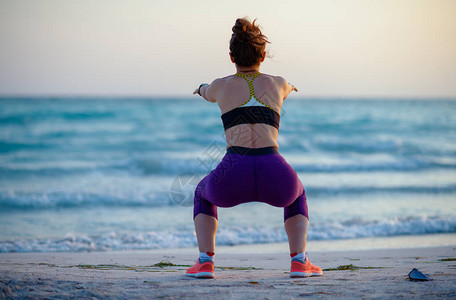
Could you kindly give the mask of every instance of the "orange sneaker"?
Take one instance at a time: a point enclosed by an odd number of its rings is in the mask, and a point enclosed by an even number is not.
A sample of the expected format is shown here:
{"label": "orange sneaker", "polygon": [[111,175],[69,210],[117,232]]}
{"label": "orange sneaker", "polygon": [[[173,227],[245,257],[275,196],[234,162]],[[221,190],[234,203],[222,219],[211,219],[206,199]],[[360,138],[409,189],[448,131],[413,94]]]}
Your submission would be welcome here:
{"label": "orange sneaker", "polygon": [[186,275],[189,276],[200,278],[214,278],[214,264],[211,262],[205,262],[201,264],[200,265],[199,259],[197,259],[195,265],[186,270]]}
{"label": "orange sneaker", "polygon": [[305,263],[303,263],[299,261],[293,261],[291,262],[291,266],[290,277],[293,278],[300,277],[319,276],[323,275],[323,272],[321,268],[313,264],[309,261],[308,257],[306,257]]}

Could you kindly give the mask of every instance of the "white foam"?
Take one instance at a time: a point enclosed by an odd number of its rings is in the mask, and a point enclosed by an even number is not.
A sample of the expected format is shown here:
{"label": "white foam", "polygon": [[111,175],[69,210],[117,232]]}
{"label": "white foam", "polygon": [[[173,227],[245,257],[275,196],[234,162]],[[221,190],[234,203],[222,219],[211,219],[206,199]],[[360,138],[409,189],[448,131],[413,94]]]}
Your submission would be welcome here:
{"label": "white foam", "polygon": [[[0,252],[65,252],[98,251],[129,250],[178,248],[197,247],[195,232],[188,230],[175,231],[124,233],[110,232],[102,235],[94,236],[67,234],[61,238],[33,239],[28,240],[22,239],[0,241]],[[357,220],[348,221],[341,223],[337,222],[311,227],[308,234],[308,240],[328,240],[373,237],[379,237],[444,233],[456,233],[456,215],[447,217],[429,217],[385,220],[385,221],[364,222]],[[219,228],[216,240],[217,245],[240,245],[274,243],[287,241],[287,237],[283,226],[272,227],[262,226],[241,227],[237,226]]]}

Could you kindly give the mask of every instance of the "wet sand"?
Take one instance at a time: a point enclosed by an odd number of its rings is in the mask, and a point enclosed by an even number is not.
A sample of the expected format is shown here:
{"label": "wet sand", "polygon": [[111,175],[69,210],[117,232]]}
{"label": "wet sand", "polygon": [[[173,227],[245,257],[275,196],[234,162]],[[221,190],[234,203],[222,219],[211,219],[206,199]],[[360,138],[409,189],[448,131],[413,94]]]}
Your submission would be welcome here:
{"label": "wet sand", "polygon": [[[193,264],[197,251],[180,251],[175,249],[164,251],[95,252],[89,253],[0,253],[0,298],[104,298],[125,299],[129,298],[204,299],[273,299],[310,297],[315,298],[325,297],[344,298],[432,298],[437,297],[456,298],[456,247],[450,245],[444,247],[349,251],[315,251],[310,254],[311,261],[324,269],[324,276],[299,279],[289,278],[290,259],[287,252],[253,254],[236,251],[236,247],[226,247],[216,255],[215,279],[198,279],[185,276],[187,266]],[[413,267],[430,276],[433,281],[419,282],[409,281],[407,275]],[[332,270],[349,265],[354,270]]]}

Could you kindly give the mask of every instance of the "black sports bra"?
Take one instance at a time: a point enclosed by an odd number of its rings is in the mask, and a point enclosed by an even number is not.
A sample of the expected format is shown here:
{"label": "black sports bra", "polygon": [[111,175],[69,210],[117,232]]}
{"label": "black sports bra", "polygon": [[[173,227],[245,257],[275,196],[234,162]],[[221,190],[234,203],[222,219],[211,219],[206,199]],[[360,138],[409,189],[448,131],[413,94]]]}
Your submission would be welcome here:
{"label": "black sports bra", "polygon": [[[267,124],[279,129],[280,115],[275,111],[267,105],[263,103],[257,99],[254,93],[253,86],[253,81],[260,73],[250,75],[246,75],[238,73],[234,74],[243,78],[248,82],[250,91],[250,99],[245,102],[240,106],[225,113],[221,116],[225,131],[230,128],[237,125],[244,124],[251,124],[260,123]],[[250,80],[246,77],[252,77]]]}

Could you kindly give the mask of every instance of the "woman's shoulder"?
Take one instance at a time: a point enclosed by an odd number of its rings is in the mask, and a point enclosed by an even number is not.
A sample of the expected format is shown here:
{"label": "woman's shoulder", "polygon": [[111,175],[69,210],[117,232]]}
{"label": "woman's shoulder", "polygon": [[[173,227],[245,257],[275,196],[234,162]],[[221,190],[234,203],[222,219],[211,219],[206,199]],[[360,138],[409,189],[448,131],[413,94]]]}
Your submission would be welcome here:
{"label": "woman's shoulder", "polygon": [[[234,74],[233,74],[214,79],[214,83],[216,80],[217,82],[230,81],[233,79],[239,79],[239,77]],[[286,82],[285,78],[284,78],[281,76],[277,76],[265,73],[258,73],[263,77],[264,77],[281,82],[279,81],[284,81]]]}
{"label": "woman's shoulder", "polygon": [[278,84],[285,84],[287,83],[286,79],[281,76],[277,76],[269,74],[264,73],[260,73],[263,75],[269,78]]}
{"label": "woman's shoulder", "polygon": [[[214,79],[211,84],[214,88],[222,88],[224,87],[231,88],[232,85],[237,85],[239,82],[239,77],[234,74],[230,75],[227,75],[227,76]],[[287,85],[287,80],[281,76],[276,76],[269,74],[264,73],[260,73],[261,77],[269,81],[269,83],[273,84],[280,88]]]}
{"label": "woman's shoulder", "polygon": [[229,76],[221,77],[217,78],[212,81],[211,85],[217,86],[221,86],[230,82],[237,76],[234,75],[227,75]]}
{"label": "woman's shoulder", "polygon": [[262,73],[263,77],[269,80],[269,84],[274,85],[278,90],[282,90],[287,87],[288,83],[288,81],[284,78],[282,76],[278,76]]}

